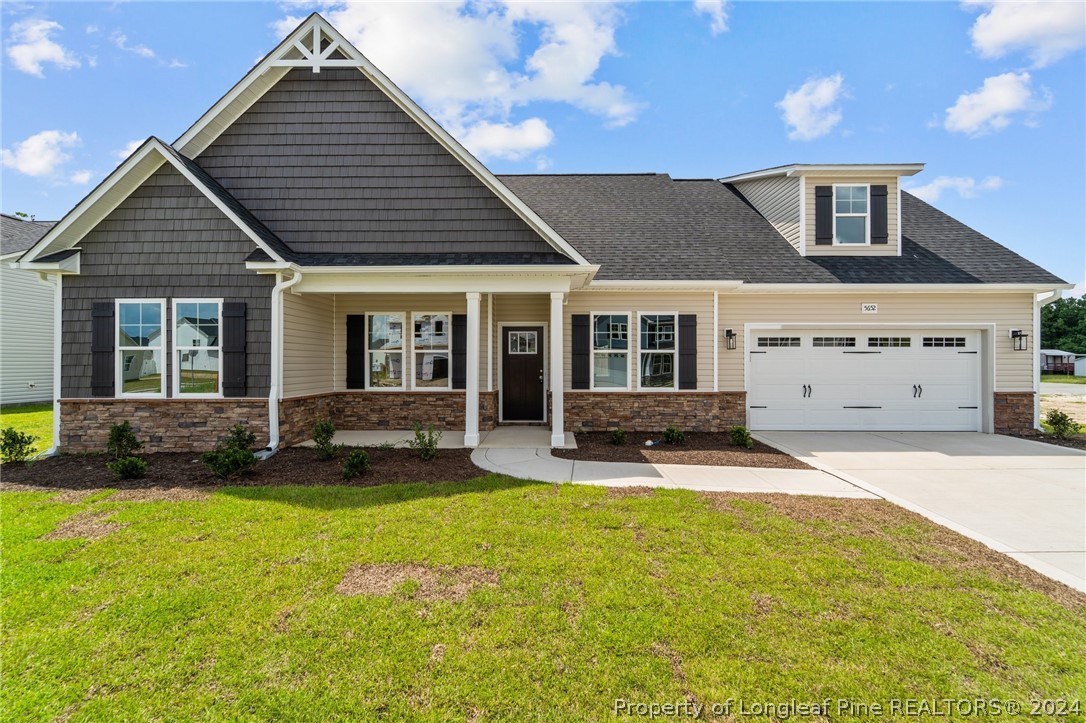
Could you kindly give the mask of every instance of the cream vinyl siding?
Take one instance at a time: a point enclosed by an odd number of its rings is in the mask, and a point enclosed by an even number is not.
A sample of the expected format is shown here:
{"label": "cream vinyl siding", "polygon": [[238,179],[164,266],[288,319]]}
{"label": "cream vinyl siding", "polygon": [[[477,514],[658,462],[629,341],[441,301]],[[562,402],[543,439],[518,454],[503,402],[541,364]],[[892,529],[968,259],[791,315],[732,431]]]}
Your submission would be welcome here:
{"label": "cream vinyl siding", "polygon": [[[831,255],[898,256],[898,177],[879,177],[831,176],[807,175],[804,198],[805,206],[805,238],[807,255]],[[815,186],[832,186],[836,184],[869,185],[887,185],[888,242],[884,245],[815,245]]]}
{"label": "cream vinyl siding", "polygon": [[[571,315],[576,314],[590,314],[600,312],[615,313],[624,312],[630,314],[630,352],[633,357],[630,381],[631,391],[638,391],[638,383],[639,324],[637,313],[672,312],[679,314],[695,314],[697,318],[697,345],[698,391],[713,391],[713,346],[714,342],[713,315],[713,293],[700,291],[682,292],[666,292],[592,291],[570,292],[564,311],[563,332],[564,389],[571,389]],[[659,393],[674,393],[667,390]]]}
{"label": "cream vinyl siding", "polygon": [[801,245],[800,212],[799,198],[800,194],[800,177],[774,176],[733,184],[747,199],[776,229],[798,251]]}
{"label": "cream vinyl siding", "polygon": [[53,400],[53,312],[54,298],[52,288],[41,283],[35,273],[10,268],[16,257],[0,263],[0,403],[5,405],[32,402],[44,402]]}
{"label": "cream vinyl siding", "polygon": [[[861,324],[877,327],[881,324],[906,324],[915,329],[926,329],[938,324],[973,323],[980,325],[996,324],[995,341],[995,391],[1033,391],[1033,346],[1036,335],[1033,326],[1033,295],[1028,293],[975,293],[950,294],[865,293],[805,294],[721,294],[719,300],[720,328],[733,328],[737,334],[737,350],[720,349],[720,388],[723,392],[744,390],[744,323],[823,323],[828,327],[838,324]],[[1009,332],[1013,327],[1029,334],[1031,351],[1014,351]],[[861,314],[861,303],[878,303],[878,314]]]}
{"label": "cream vinyl siding", "polygon": [[336,358],[332,352],[333,345],[334,295],[294,294],[288,291],[283,296],[283,395],[288,397],[331,392],[334,388],[337,370],[345,369],[345,359]]}

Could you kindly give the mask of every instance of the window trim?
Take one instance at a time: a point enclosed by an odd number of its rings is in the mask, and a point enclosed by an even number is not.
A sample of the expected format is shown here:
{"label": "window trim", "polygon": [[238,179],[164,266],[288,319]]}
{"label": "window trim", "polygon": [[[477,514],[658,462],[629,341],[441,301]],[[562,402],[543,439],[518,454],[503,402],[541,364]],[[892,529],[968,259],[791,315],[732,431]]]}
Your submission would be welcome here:
{"label": "window trim", "polygon": [[[411,382],[410,387],[411,391],[435,392],[446,391],[452,391],[453,338],[452,327],[453,311],[413,311],[409,313],[411,321],[410,330],[410,360],[411,364],[410,375]],[[427,353],[428,351],[435,353],[445,353],[448,357],[448,385],[443,387],[429,386],[420,387],[416,385],[416,353]],[[429,350],[424,349],[418,350],[415,345],[415,321],[417,316],[435,316],[442,315],[447,316],[447,327],[446,334],[448,338],[447,349]],[[381,388],[382,390],[397,391],[393,388]],[[366,343],[368,347],[368,331]],[[367,351],[367,364],[368,360],[368,349]]]}
{"label": "window trim", "polygon": [[[165,336],[169,328],[168,319],[166,315],[167,300],[163,298],[119,298],[114,300],[114,348],[115,352],[114,369],[115,398],[155,399],[166,398],[166,379],[169,366],[169,351]],[[161,354],[163,368],[160,375],[160,386],[158,392],[124,392],[123,362],[125,350],[152,349],[157,347],[122,347],[120,340],[120,330],[121,324],[120,305],[125,304],[158,304],[160,309],[161,329],[159,349]]]}
{"label": "window trim", "polygon": [[[679,391],[678,368],[678,355],[680,346],[679,311],[637,311],[636,315],[637,321],[636,331],[637,335],[637,354],[638,358],[637,369],[637,390],[655,392],[670,393]],[[669,352],[651,350],[647,352],[642,348],[640,336],[641,332],[640,325],[643,316],[662,316],[669,315],[674,317],[674,349]],[[672,365],[673,371],[673,387],[642,387],[641,360],[643,353],[671,353],[674,357]]]}
{"label": "window trim", "polygon": [[[171,382],[171,393],[173,398],[188,399],[223,399],[223,354],[222,347],[224,298],[173,298],[171,302],[171,359],[173,372]],[[180,354],[182,350],[177,344],[177,305],[185,303],[207,304],[214,303],[218,305],[219,331],[219,344],[215,347],[187,346],[183,349],[196,349],[219,352],[218,389],[213,393],[181,393],[180,388]]]}
{"label": "window trim", "polygon": [[409,391],[409,387],[405,379],[408,374],[413,374],[413,367],[409,373],[407,366],[413,352],[413,324],[410,328],[410,338],[403,338],[399,352],[402,356],[401,382],[399,387],[378,387],[372,385],[372,368],[370,356],[371,352],[370,346],[371,324],[370,317],[380,315],[399,315],[404,326],[408,324],[410,313],[402,311],[368,311],[363,313],[366,318],[364,340],[364,349],[366,369],[366,386],[364,391],[369,391],[385,393]]}
{"label": "window trim", "polygon": [[[852,248],[871,246],[871,194],[870,190],[872,183],[834,183],[833,188],[833,195],[832,199],[833,209],[833,246]],[[862,187],[866,189],[867,205],[867,210],[864,214],[850,213],[838,213],[836,209],[838,188],[842,187]],[[865,218],[865,239],[863,243],[843,243],[838,240],[837,223],[838,216],[858,218]]]}
{"label": "window trim", "polygon": [[[590,391],[611,393],[616,392],[629,392],[633,389],[631,363],[635,353],[633,342],[630,337],[630,321],[635,318],[635,313],[627,311],[603,311],[599,312],[590,312],[590,346],[591,362],[590,371]],[[596,350],[595,345],[595,321],[598,316],[615,316],[624,315],[627,319],[627,339],[628,347],[625,352],[626,358],[626,385],[622,387],[595,387],[595,358],[597,354],[616,353],[610,350]],[[639,319],[635,328],[639,335]]]}

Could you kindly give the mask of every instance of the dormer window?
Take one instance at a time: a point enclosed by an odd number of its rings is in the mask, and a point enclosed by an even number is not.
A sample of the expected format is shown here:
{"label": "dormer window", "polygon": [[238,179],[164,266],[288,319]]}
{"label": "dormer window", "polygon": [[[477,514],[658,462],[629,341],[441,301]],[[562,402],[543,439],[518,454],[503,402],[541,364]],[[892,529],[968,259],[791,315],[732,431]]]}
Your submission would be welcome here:
{"label": "dormer window", "polygon": [[843,245],[861,245],[870,243],[868,215],[869,211],[869,189],[867,185],[835,185],[834,190],[834,242]]}

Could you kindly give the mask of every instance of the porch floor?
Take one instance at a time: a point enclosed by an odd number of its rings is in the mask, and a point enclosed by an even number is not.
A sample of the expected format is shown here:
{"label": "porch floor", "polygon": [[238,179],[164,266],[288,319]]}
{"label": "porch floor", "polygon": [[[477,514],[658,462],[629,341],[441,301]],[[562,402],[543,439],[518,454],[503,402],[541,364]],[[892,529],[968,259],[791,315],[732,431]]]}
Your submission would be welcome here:
{"label": "porch floor", "polygon": [[[540,426],[508,426],[480,433],[481,440],[478,449],[505,449],[550,448],[551,428]],[[407,446],[407,441],[413,438],[413,430],[337,430],[333,443],[356,447],[371,447],[389,444],[400,447]],[[449,430],[443,432],[438,444],[439,449],[464,448],[464,431]],[[565,448],[576,449],[576,442],[572,432],[565,432],[566,443]],[[312,439],[295,446],[308,447],[314,446]]]}

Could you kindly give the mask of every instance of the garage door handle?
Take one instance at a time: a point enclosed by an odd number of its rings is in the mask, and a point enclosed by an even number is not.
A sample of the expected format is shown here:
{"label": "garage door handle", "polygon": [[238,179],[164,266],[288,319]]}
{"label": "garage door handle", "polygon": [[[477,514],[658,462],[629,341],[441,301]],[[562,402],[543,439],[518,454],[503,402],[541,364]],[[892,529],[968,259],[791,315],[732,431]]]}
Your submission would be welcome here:
{"label": "garage door handle", "polygon": [[918,385],[917,387],[919,392],[918,397],[918,398],[922,398],[923,390],[922,385]]}
{"label": "garage door handle", "polygon": [[913,398],[916,398],[917,396],[917,385],[914,384],[913,387]]}

